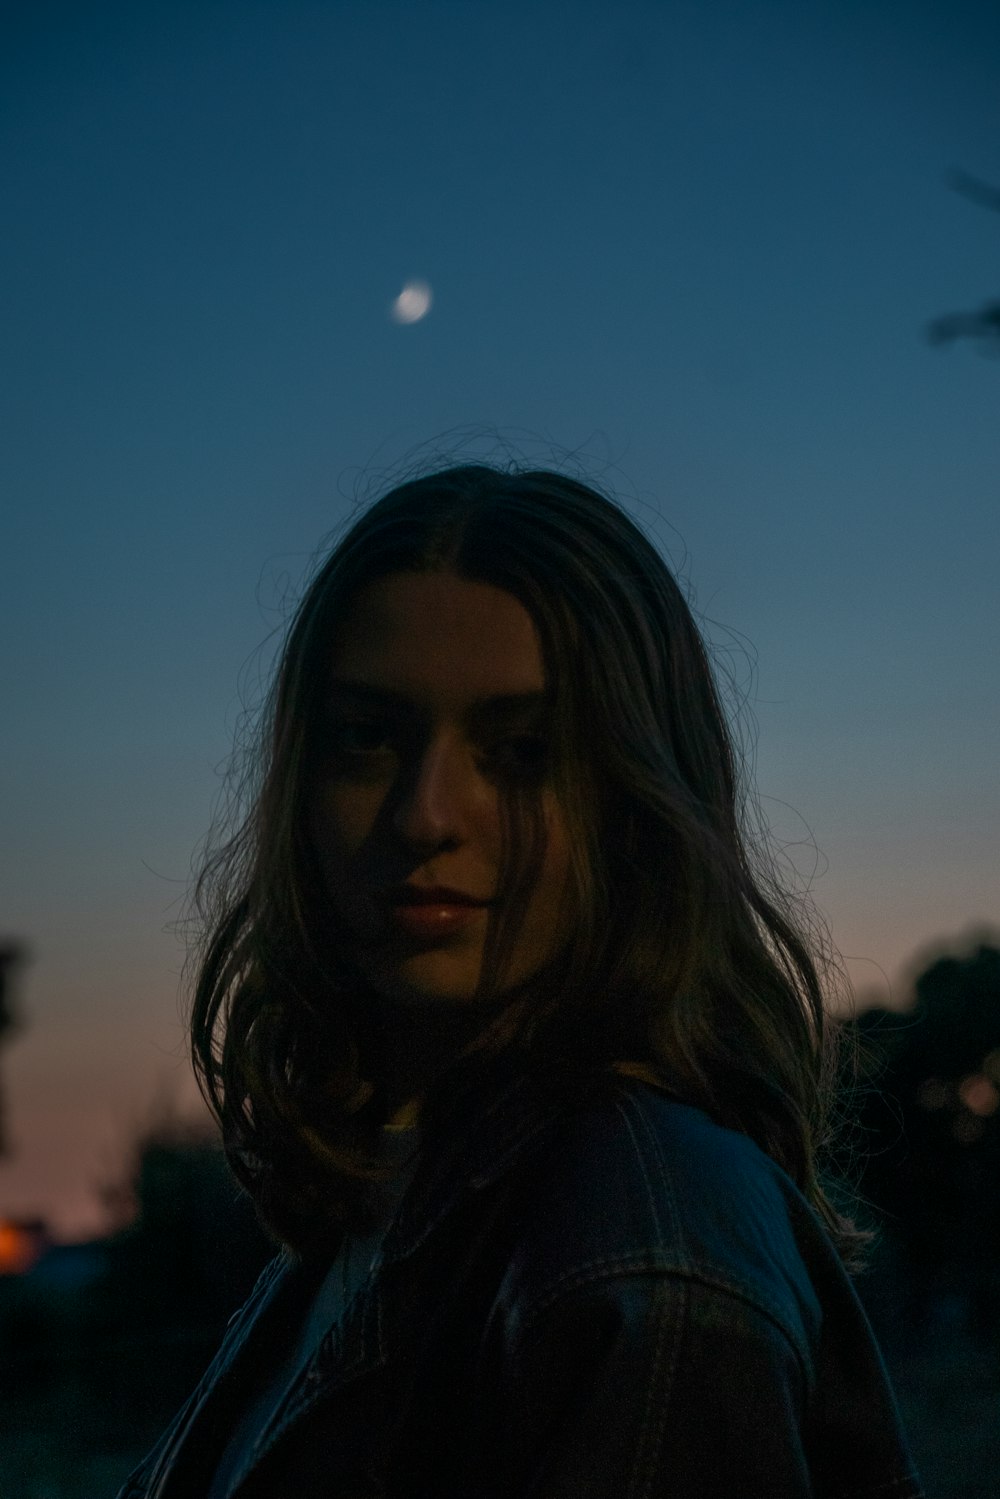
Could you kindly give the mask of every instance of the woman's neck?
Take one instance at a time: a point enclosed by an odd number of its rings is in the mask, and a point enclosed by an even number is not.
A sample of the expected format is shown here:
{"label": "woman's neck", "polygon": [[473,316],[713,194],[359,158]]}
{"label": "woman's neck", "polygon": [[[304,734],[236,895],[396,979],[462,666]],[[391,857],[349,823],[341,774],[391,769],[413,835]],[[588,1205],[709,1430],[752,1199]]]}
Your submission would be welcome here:
{"label": "woman's neck", "polygon": [[416,1127],[419,1123],[423,1100],[422,1095],[415,1095],[394,1111],[386,1122],[384,1128],[393,1132],[403,1131]]}
{"label": "woman's neck", "polygon": [[409,1128],[418,1123],[424,1096],[460,1056],[481,1028],[478,1018],[466,1009],[436,1009],[384,1000],[380,1007],[376,1045],[377,1070],[381,1078],[388,1109],[387,1125],[394,1129]]}

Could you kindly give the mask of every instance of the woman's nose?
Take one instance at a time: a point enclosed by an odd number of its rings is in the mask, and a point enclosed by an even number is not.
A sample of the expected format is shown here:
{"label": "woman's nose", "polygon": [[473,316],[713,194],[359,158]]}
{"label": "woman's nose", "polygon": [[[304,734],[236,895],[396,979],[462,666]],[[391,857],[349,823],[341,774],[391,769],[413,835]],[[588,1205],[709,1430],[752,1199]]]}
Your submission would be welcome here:
{"label": "woman's nose", "polygon": [[427,746],[421,756],[408,770],[403,781],[393,820],[397,832],[409,843],[437,846],[443,842],[461,842],[467,833],[467,820],[475,793],[473,784],[474,770],[467,756],[458,746],[437,742]]}

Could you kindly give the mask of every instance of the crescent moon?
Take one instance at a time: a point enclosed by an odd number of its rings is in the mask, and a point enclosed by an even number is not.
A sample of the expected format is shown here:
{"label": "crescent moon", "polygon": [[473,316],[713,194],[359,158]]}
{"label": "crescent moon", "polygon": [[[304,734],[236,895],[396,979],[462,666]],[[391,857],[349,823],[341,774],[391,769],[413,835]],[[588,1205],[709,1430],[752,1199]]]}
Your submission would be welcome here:
{"label": "crescent moon", "polygon": [[415,280],[406,283],[402,290],[392,303],[390,309],[390,316],[396,323],[409,324],[420,321],[429,312],[433,298],[431,288],[426,281]]}

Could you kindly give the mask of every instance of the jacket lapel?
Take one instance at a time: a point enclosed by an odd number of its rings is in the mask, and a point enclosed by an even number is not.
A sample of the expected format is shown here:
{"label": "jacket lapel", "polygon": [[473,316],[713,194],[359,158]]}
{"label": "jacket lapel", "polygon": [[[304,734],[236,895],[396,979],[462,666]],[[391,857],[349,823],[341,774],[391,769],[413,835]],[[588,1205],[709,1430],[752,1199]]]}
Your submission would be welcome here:
{"label": "jacket lapel", "polygon": [[[229,1496],[257,1494],[256,1477],[265,1485],[269,1457],[322,1407],[324,1436],[340,1433],[344,1441],[361,1430],[360,1410],[387,1434],[379,1447],[388,1445],[387,1412],[400,1403],[400,1391],[390,1396],[389,1386],[415,1378],[406,1351],[412,1328],[434,1286],[427,1284],[424,1249],[465,1200],[508,1173],[542,1130],[551,1112],[551,1099],[521,1072],[499,1077],[494,1073],[465,1090],[444,1122],[440,1147],[428,1151],[384,1240],[372,1274],[324,1336],[263,1427],[243,1467],[229,1487]],[[217,1355],[197,1389],[121,1499],[186,1499],[206,1492],[235,1423],[253,1394],[263,1370],[272,1369],[298,1328],[330,1262],[304,1261],[286,1251],[268,1266],[243,1309],[237,1313]]]}
{"label": "jacket lapel", "polygon": [[191,1494],[206,1491],[235,1416],[249,1396],[260,1361],[279,1342],[282,1330],[304,1293],[301,1262],[285,1251],[267,1264],[245,1304],[232,1316],[221,1346],[202,1378],[159,1443],[136,1474],[120,1499],[140,1494],[146,1499],[190,1499]]}

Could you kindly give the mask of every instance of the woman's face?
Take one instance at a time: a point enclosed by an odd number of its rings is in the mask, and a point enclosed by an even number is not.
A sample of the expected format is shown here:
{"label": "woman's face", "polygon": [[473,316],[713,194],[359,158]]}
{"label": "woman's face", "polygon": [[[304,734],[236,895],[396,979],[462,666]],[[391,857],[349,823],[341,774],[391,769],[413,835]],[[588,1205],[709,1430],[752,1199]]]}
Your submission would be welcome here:
{"label": "woman's face", "polygon": [[567,825],[547,777],[546,685],[542,652],[532,619],[518,599],[501,589],[446,573],[400,572],[380,579],[360,592],[332,642],[321,750],[308,808],[309,834],[331,900],[353,939],[355,963],[375,989],[393,998],[444,1003],[468,1001],[479,982],[489,910],[498,905],[501,854],[501,796],[513,778],[537,789],[545,832],[544,853],[505,980],[507,990],[529,978],[564,948],[570,931],[566,897],[569,860]]}

